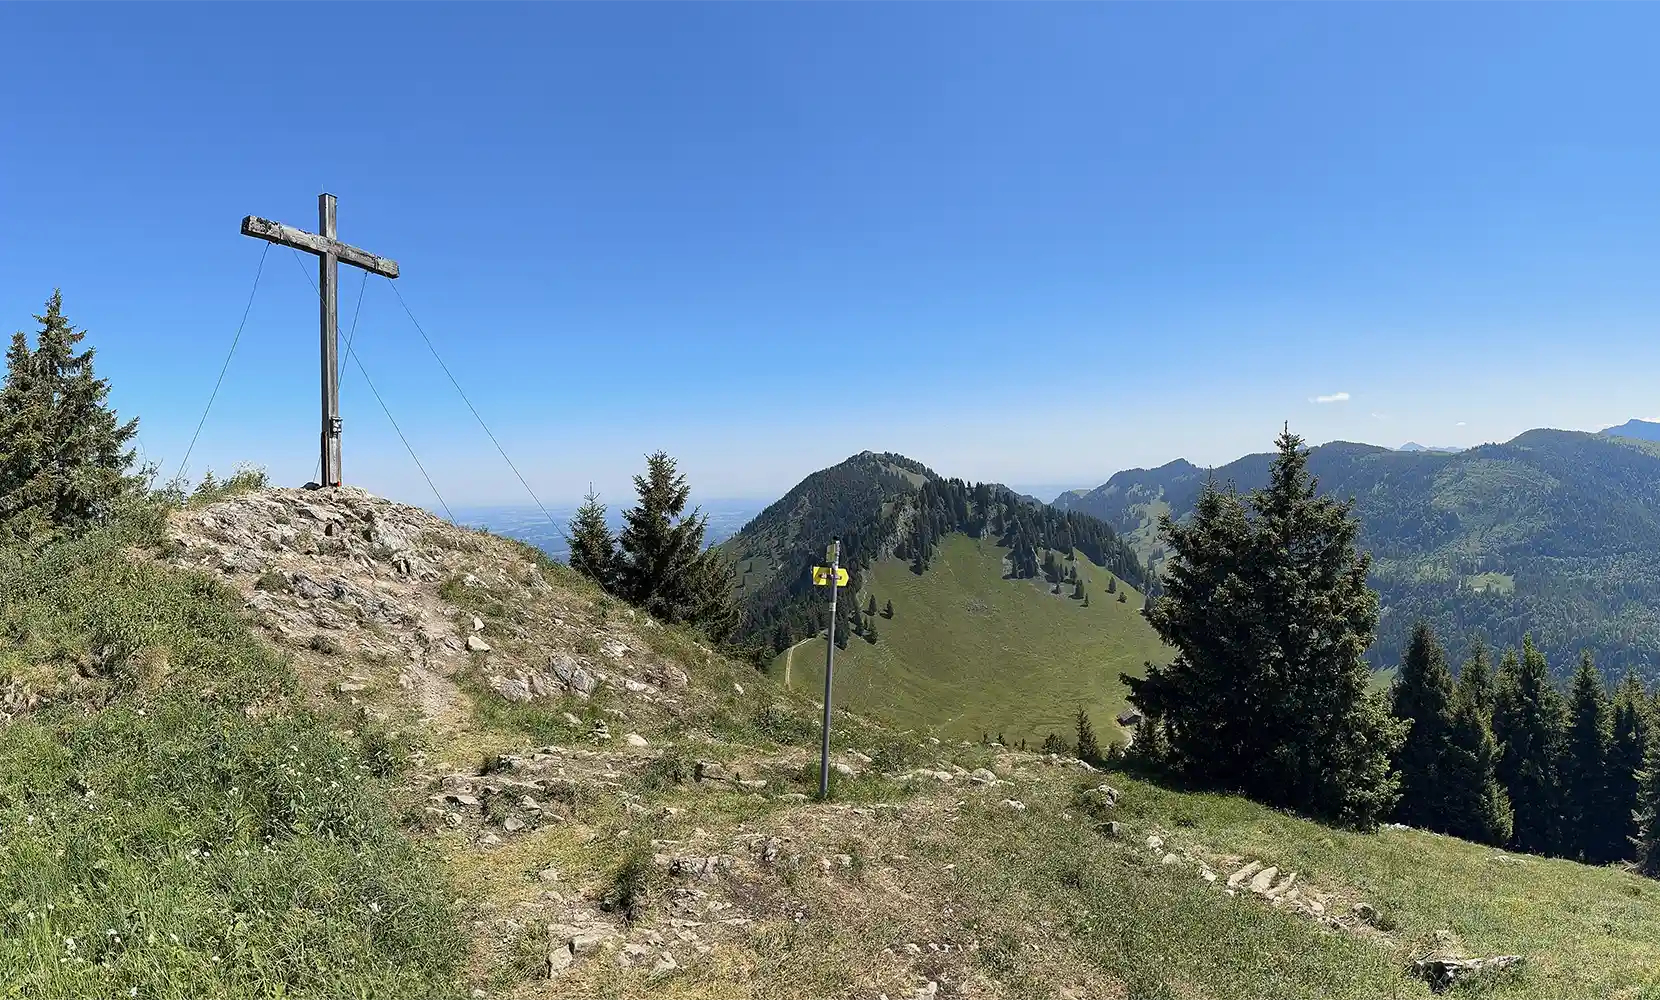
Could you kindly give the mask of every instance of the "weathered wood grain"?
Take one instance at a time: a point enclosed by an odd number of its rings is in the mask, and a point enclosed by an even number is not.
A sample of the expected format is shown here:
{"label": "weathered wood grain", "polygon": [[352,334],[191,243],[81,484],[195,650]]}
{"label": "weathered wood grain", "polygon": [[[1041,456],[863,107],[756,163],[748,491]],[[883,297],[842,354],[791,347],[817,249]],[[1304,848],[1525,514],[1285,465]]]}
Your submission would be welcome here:
{"label": "weathered wood grain", "polygon": [[361,249],[318,235],[255,216],[247,216],[242,220],[241,229],[242,235],[260,238],[321,256],[331,253],[343,262],[389,278],[398,278],[399,267],[396,261],[377,256]]}

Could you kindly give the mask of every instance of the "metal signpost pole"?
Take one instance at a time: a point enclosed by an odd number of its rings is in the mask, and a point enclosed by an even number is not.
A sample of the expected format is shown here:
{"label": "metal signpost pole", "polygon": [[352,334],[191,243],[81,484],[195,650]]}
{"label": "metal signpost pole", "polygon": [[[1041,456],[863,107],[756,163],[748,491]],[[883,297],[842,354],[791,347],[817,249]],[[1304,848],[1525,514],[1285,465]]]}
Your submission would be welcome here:
{"label": "metal signpost pole", "polygon": [[839,565],[839,537],[831,539],[828,555],[830,563],[829,584],[831,595],[829,627],[827,631],[827,651],[823,709],[819,798],[826,801],[829,792],[830,744],[830,729],[831,725],[833,665],[836,633],[838,625],[836,614],[840,570]]}

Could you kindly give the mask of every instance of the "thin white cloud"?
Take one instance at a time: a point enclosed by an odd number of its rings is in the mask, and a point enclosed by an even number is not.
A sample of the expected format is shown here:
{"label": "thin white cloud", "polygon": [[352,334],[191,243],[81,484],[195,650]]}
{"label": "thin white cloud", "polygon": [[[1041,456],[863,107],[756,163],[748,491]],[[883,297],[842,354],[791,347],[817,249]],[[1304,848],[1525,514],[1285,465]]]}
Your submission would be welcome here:
{"label": "thin white cloud", "polygon": [[1466,421],[1460,421],[1455,423],[1455,427],[1462,427],[1466,426]]}
{"label": "thin white cloud", "polygon": [[1386,414],[1375,412],[1371,412],[1371,417],[1378,420],[1388,420],[1389,416]]}
{"label": "thin white cloud", "polygon": [[1327,395],[1320,395],[1310,398],[1310,403],[1321,404],[1327,404],[1337,402],[1347,402],[1350,398],[1349,392],[1338,392]]}

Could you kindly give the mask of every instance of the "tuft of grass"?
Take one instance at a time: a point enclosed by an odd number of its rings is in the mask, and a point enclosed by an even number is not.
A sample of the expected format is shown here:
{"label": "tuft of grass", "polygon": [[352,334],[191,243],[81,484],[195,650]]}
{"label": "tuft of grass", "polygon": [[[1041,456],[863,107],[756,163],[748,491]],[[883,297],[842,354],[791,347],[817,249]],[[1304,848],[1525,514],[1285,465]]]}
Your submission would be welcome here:
{"label": "tuft of grass", "polygon": [[282,573],[274,570],[267,570],[261,574],[254,584],[255,589],[263,591],[278,592],[286,590],[288,586],[288,580]]}
{"label": "tuft of grass", "polygon": [[676,786],[683,785],[694,779],[695,765],[690,759],[674,752],[665,752],[647,763],[637,774],[637,783],[643,789],[649,791],[660,791]]}
{"label": "tuft of grass", "polygon": [[600,896],[602,909],[618,914],[625,923],[632,924],[639,922],[648,912],[650,897],[658,876],[651,852],[644,846],[635,846],[625,854],[611,874]]}
{"label": "tuft of grass", "polygon": [[[188,507],[201,508],[256,490],[263,490],[271,485],[271,480],[264,467],[243,461],[231,474],[231,478],[216,480],[210,468],[184,501]],[[173,496],[174,500],[183,497],[183,493],[176,492]]]}

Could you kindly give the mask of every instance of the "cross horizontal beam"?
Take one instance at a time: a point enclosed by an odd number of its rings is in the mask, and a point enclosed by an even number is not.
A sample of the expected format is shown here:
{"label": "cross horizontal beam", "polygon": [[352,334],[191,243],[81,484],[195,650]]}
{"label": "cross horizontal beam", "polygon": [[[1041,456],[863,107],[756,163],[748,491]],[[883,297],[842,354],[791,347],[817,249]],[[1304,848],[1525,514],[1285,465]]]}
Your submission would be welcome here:
{"label": "cross horizontal beam", "polygon": [[255,216],[247,216],[242,221],[240,233],[321,256],[332,254],[340,261],[389,278],[397,278],[399,274],[398,262],[377,256],[344,243]]}

